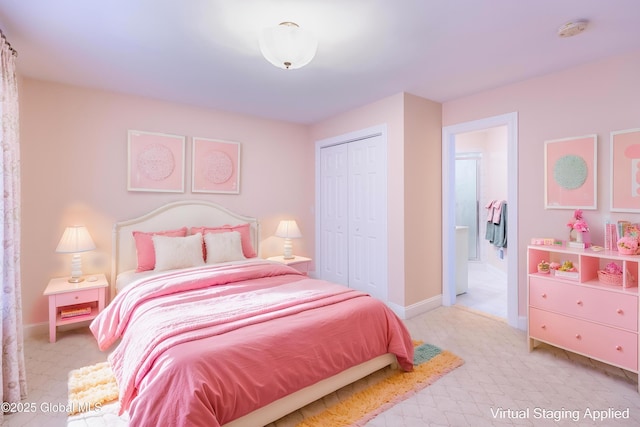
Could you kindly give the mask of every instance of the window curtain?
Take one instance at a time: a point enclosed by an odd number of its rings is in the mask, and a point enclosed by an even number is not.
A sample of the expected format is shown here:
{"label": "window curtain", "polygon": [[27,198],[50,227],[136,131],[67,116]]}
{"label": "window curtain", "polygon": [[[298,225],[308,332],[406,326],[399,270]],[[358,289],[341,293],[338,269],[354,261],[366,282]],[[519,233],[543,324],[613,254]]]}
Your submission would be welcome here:
{"label": "window curtain", "polygon": [[[18,402],[26,397],[26,378],[23,348],[23,336],[21,292],[20,255],[20,193],[19,126],[18,91],[15,64],[17,55],[0,30],[0,143],[2,147],[2,155],[0,159],[0,194],[2,198],[0,204],[0,239],[2,243],[0,250],[0,265],[2,277],[2,287],[0,295],[2,307],[1,332],[2,353],[0,354],[2,365],[1,375],[2,379],[3,402]],[[0,410],[0,421],[4,415]]]}

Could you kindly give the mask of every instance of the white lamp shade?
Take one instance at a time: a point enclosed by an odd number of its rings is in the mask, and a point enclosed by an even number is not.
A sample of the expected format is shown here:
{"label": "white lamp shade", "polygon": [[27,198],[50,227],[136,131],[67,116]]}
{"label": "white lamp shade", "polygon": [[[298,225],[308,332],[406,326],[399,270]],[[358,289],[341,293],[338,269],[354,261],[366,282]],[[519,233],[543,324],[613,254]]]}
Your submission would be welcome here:
{"label": "white lamp shade", "polygon": [[276,27],[263,29],[259,39],[260,49],[264,57],[270,62],[277,67],[285,69],[295,69],[300,68],[306,65],[314,58],[317,48],[317,38],[310,32],[301,28],[297,24],[290,22],[284,22]]}
{"label": "white lamp shade", "polygon": [[61,253],[76,253],[88,251],[95,249],[96,247],[86,227],[82,226],[71,226],[66,228],[60,240],[56,249],[56,252]]}
{"label": "white lamp shade", "polygon": [[277,237],[290,238],[301,238],[302,236],[300,231],[295,220],[282,220],[279,224],[275,234]]}

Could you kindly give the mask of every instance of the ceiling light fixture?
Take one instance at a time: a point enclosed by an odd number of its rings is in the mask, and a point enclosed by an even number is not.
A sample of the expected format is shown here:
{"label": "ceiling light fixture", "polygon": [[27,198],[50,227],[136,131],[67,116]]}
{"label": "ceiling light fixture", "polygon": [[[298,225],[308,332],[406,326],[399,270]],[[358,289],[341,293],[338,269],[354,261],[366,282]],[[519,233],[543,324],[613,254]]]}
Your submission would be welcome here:
{"label": "ceiling light fixture", "polygon": [[282,22],[277,27],[267,28],[262,31],[259,39],[260,49],[264,57],[270,62],[277,67],[285,69],[295,69],[300,68],[306,65],[314,58],[317,48],[317,39],[312,33],[300,27],[295,23],[291,22]]}
{"label": "ceiling light fixture", "polygon": [[565,38],[571,37],[581,33],[587,28],[588,21],[584,20],[578,20],[569,22],[568,22],[562,26],[558,29],[558,36]]}

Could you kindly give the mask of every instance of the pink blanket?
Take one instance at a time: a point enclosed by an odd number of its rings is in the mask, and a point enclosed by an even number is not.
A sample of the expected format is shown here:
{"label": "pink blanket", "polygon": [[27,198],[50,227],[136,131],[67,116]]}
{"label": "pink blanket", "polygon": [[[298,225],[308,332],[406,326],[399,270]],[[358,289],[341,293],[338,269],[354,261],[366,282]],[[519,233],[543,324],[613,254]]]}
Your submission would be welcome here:
{"label": "pink blanket", "polygon": [[383,304],[360,292],[333,283],[306,278],[287,266],[270,263],[258,263],[241,266],[207,267],[169,273],[160,277],[140,281],[124,289],[90,326],[102,350],[121,338],[120,343],[109,358],[119,385],[122,411],[129,410],[131,426],[167,424],[219,426],[282,397],[350,367],[387,352],[396,353],[402,369],[411,370],[413,346],[402,322]]}

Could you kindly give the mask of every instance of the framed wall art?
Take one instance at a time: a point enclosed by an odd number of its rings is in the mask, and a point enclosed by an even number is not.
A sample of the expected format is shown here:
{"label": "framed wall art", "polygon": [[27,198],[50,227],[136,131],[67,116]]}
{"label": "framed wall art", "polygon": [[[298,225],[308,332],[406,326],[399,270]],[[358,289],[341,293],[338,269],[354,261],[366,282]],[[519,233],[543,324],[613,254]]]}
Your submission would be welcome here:
{"label": "framed wall art", "polygon": [[239,194],[240,188],[240,143],[236,142],[194,137],[192,149],[192,192],[197,193],[216,193]]}
{"label": "framed wall art", "polygon": [[174,192],[184,192],[185,164],[185,137],[174,135],[133,130],[128,130],[128,191]]}
{"label": "framed wall art", "polygon": [[545,163],[544,167],[545,191],[545,209],[597,209],[597,134],[584,136],[545,141]]}
{"label": "framed wall art", "polygon": [[611,132],[610,143],[611,191],[610,190],[611,202],[610,210],[616,212],[623,212],[640,213],[640,129],[634,129]]}

